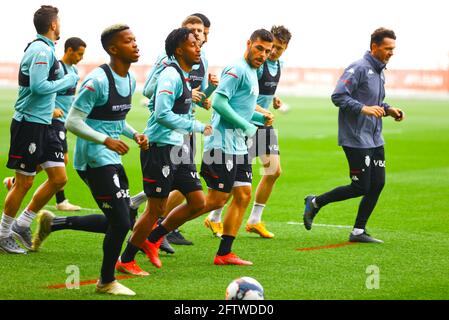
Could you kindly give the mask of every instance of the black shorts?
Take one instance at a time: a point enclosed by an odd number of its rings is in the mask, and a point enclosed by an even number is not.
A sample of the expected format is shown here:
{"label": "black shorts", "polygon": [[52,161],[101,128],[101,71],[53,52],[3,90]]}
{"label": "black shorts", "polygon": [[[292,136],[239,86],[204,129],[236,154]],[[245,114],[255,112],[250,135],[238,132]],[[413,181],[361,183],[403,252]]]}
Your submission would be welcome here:
{"label": "black shorts", "polygon": [[99,208],[101,209],[108,219],[109,224],[114,225],[117,227],[123,227],[130,228],[131,224],[131,220],[129,208],[130,196],[128,179],[122,165],[118,164],[114,165],[109,165],[96,168],[91,168],[89,167],[84,171],[79,170],[77,171],[82,180],[87,184]]}
{"label": "black shorts", "polygon": [[279,145],[277,135],[275,129],[271,126],[259,126],[256,134],[254,137],[247,139],[248,152],[251,159],[258,157],[262,155],[268,155],[270,154],[279,155]]}
{"label": "black shorts", "polygon": [[53,119],[52,122],[51,128],[54,130],[56,135],[62,144],[63,152],[66,153],[68,152],[67,136],[67,130],[64,123],[58,120]]}
{"label": "black shorts", "polygon": [[201,175],[206,182],[208,187],[215,190],[230,193],[234,187],[244,186],[248,185],[250,186],[252,182],[252,167],[249,161],[248,155],[237,155],[225,154],[221,149],[215,149],[204,152],[201,168]]}
{"label": "black shorts", "polygon": [[19,122],[13,118],[10,129],[10,143],[9,156],[7,164],[8,168],[17,170],[28,175],[35,175],[37,166],[45,163],[44,169],[52,167],[64,166],[64,153],[62,144],[55,131],[48,125],[30,122],[23,120]]}
{"label": "black shorts", "polygon": [[182,146],[173,146],[169,145],[163,146],[158,146],[153,143],[147,151],[141,151],[141,164],[143,179],[143,185],[145,194],[150,198],[167,198],[169,194],[172,190],[177,190],[185,195],[194,191],[203,190],[195,164],[191,163],[183,163],[182,150]]}

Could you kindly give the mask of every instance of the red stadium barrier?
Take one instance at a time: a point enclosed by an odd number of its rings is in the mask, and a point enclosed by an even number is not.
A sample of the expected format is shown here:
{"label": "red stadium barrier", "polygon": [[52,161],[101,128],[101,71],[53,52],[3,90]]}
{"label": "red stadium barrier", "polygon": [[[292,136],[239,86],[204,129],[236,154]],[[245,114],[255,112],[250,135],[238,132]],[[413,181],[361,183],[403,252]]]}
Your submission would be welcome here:
{"label": "red stadium barrier", "polygon": [[[434,92],[449,93],[449,70],[386,70],[386,89],[407,90],[419,92]],[[334,87],[343,70],[343,69],[300,68],[299,68],[284,68],[280,86],[285,89],[291,88],[293,89],[299,86],[319,86]],[[13,63],[0,63],[0,85],[5,86],[13,86],[17,85],[18,64]],[[151,67],[150,65],[137,64],[132,66],[131,70],[135,74],[138,86],[143,86],[146,77]],[[99,64],[85,63],[81,62],[78,67],[81,79],[94,68]],[[220,75],[221,67],[210,67],[210,71]]]}

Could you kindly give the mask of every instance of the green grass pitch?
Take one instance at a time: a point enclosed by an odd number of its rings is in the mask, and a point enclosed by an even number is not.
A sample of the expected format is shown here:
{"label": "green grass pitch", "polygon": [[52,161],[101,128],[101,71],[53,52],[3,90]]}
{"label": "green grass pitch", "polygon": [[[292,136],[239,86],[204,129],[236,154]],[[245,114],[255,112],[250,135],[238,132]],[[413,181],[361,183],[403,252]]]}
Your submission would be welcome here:
{"label": "green grass pitch", "polygon": [[[396,123],[390,118],[384,120],[384,135],[386,139],[387,183],[368,225],[371,234],[386,241],[381,245],[356,245],[301,252],[295,249],[332,245],[346,242],[355,217],[359,199],[332,204],[321,210],[315,221],[317,225],[309,232],[302,227],[303,196],[312,193],[320,193],[349,182],[347,164],[343,152],[337,145],[337,108],[333,107],[329,98],[303,98],[283,97],[292,109],[286,114],[276,112],[275,126],[279,129],[283,173],[266,208],[263,218],[276,236],[273,240],[262,239],[241,229],[234,246],[235,253],[254,262],[252,267],[213,266],[213,258],[219,242],[203,225],[203,217],[188,223],[181,228],[186,237],[194,242],[194,246],[175,246],[175,255],[161,254],[163,269],[155,269],[140,253],[137,258],[139,264],[151,273],[150,277],[121,280],[124,284],[137,292],[137,299],[188,299],[224,299],[225,289],[229,282],[240,276],[255,277],[264,287],[267,299],[449,299],[449,229],[448,225],[449,179],[449,101],[390,99],[390,104],[403,108],[407,116],[406,122]],[[77,289],[47,289],[49,285],[64,284],[68,276],[65,269],[72,264],[79,268],[81,281],[96,279],[99,274],[102,252],[102,235],[73,231],[63,231],[52,234],[44,244],[40,252],[20,256],[0,254],[0,299],[127,299],[94,294],[94,285],[84,285]],[[9,145],[9,128],[16,94],[16,90],[0,90],[0,178],[14,173],[5,167]],[[65,193],[71,202],[98,211],[91,195],[70,164],[68,170],[69,181]],[[131,194],[141,190],[141,174],[137,147],[131,143],[131,151],[122,159],[130,181]],[[141,95],[136,93],[134,106],[127,120],[140,131],[145,127],[149,111],[139,105]],[[367,289],[366,282],[370,283],[369,266],[376,266],[379,271],[379,285],[377,289]],[[36,178],[35,185],[23,203],[24,208],[35,189],[45,178],[45,173]],[[260,180],[259,165],[254,167],[254,185]],[[2,185],[0,194],[2,210],[6,192]],[[209,116],[205,111],[198,111],[199,118],[206,120]],[[69,134],[70,153],[73,149],[75,138]],[[55,206],[53,198],[48,206]],[[94,211],[82,211],[83,215]]]}

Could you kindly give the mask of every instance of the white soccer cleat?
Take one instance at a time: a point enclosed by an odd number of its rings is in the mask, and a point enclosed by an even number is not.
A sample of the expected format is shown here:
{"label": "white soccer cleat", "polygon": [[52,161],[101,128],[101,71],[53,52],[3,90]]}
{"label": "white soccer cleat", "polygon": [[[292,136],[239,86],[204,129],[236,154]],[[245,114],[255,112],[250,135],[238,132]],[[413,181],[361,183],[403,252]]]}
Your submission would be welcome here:
{"label": "white soccer cleat", "polygon": [[98,280],[96,287],[96,292],[99,293],[106,294],[119,295],[130,296],[134,296],[137,294],[136,293],[118,282],[117,280],[116,280],[112,282],[104,285],[100,284]]}
{"label": "white soccer cleat", "polygon": [[56,204],[56,209],[62,211],[77,211],[81,210],[81,207],[73,204],[69,203],[68,199],[65,199],[63,202]]}

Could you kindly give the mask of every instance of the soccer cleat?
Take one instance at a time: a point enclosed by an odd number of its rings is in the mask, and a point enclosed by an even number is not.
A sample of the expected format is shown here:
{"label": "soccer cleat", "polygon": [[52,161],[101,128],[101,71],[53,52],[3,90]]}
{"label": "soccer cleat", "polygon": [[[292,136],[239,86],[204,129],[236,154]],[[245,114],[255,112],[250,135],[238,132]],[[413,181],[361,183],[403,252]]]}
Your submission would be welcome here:
{"label": "soccer cleat", "polygon": [[27,251],[21,248],[13,238],[14,237],[10,236],[5,238],[0,238],[0,252],[3,252],[13,254],[27,254]]}
{"label": "soccer cleat", "polygon": [[245,230],[250,233],[255,233],[259,234],[262,238],[273,238],[274,236],[274,234],[266,229],[265,224],[262,222],[258,222],[260,223],[252,224],[247,224]]}
{"label": "soccer cleat", "polygon": [[162,239],[159,249],[169,254],[174,254],[175,252],[174,248],[172,247],[168,241],[165,236]]}
{"label": "soccer cleat", "polygon": [[8,191],[11,189],[15,181],[15,177],[6,177],[3,181],[3,183]]}
{"label": "soccer cleat", "polygon": [[165,236],[170,244],[183,245],[193,245],[193,242],[186,239],[184,237],[178,229],[176,229],[174,230]]}
{"label": "soccer cleat", "polygon": [[56,204],[56,209],[60,211],[77,211],[81,210],[81,207],[73,204],[69,203],[68,199],[65,199],[63,202],[59,203]]}
{"label": "soccer cleat", "polygon": [[149,273],[140,268],[137,264],[135,260],[132,261],[127,263],[122,262],[119,258],[116,264],[115,268],[118,272],[139,276],[147,276],[150,274]]}
{"label": "soccer cleat", "polygon": [[224,256],[222,256],[216,255],[214,259],[214,264],[217,265],[239,265],[248,266],[253,265],[253,263],[249,261],[243,260],[239,257],[233,253],[232,252]]}
{"label": "soccer cleat", "polygon": [[312,200],[316,197],[313,195],[309,196],[308,196],[303,200],[305,201],[305,205],[303,217],[304,225],[306,229],[307,230],[311,230],[313,221],[314,218],[319,211],[319,208],[315,208],[313,205]]}
{"label": "soccer cleat", "polygon": [[45,239],[50,235],[52,222],[55,217],[53,213],[47,210],[40,210],[37,215],[37,228],[33,236],[32,241],[32,251],[38,251],[42,244]]}
{"label": "soccer cleat", "polygon": [[204,221],[204,225],[212,231],[213,235],[217,237],[221,237],[223,233],[223,223],[221,222],[215,222],[211,221],[207,216],[206,219]]}
{"label": "soccer cleat", "polygon": [[159,251],[160,242],[162,241],[162,237],[156,244],[151,242],[147,240],[145,240],[141,247],[141,248],[145,253],[150,261],[155,267],[160,268],[162,267],[162,263],[159,257],[158,251]]}
{"label": "soccer cleat", "polygon": [[107,284],[102,284],[98,281],[96,285],[96,291],[97,293],[106,294],[118,295],[131,296],[135,296],[136,294],[135,292],[126,287],[115,280],[115,281],[112,282]]}
{"label": "soccer cleat", "polygon": [[355,235],[351,233],[349,239],[350,242],[369,243],[384,243],[384,241],[371,237],[365,230],[363,233],[359,235]]}
{"label": "soccer cleat", "polygon": [[28,227],[22,227],[17,224],[17,220],[15,220],[12,226],[11,230],[13,238],[18,241],[21,242],[24,247],[28,250],[32,250],[32,238],[31,229]]}

